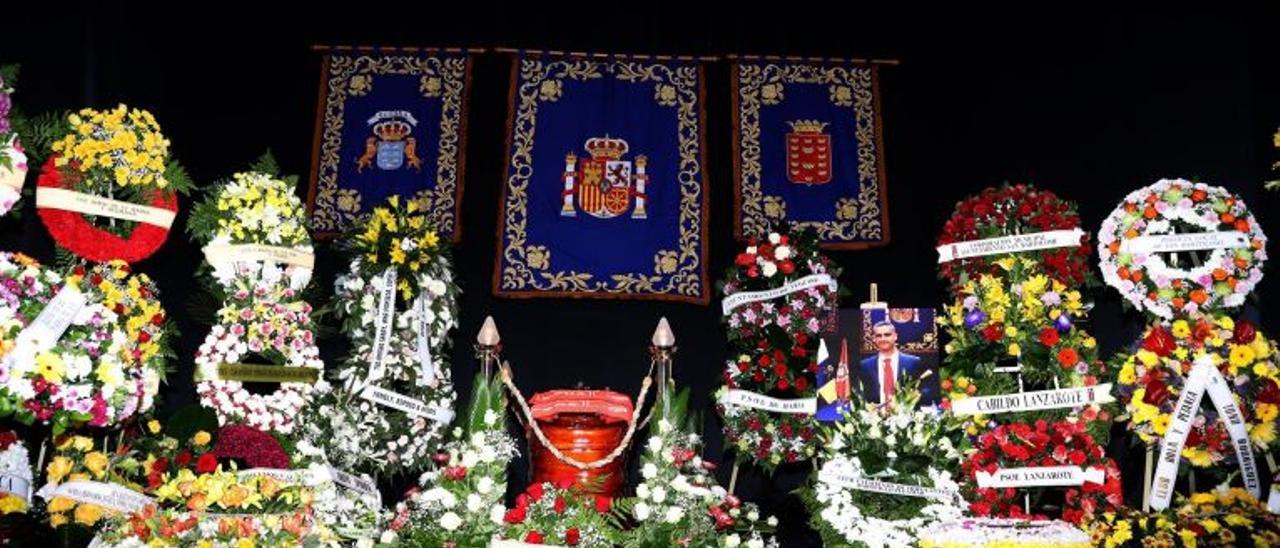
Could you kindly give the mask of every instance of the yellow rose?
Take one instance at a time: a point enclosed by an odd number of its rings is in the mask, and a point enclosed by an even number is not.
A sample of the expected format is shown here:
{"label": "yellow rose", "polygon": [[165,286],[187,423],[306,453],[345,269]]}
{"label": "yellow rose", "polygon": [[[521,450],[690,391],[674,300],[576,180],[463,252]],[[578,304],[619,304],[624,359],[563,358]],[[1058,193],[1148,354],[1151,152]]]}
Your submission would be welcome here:
{"label": "yellow rose", "polygon": [[1083,341],[1083,346],[1086,348],[1091,349],[1096,347],[1096,339],[1091,336],[1086,336]]}
{"label": "yellow rose", "polygon": [[48,504],[47,508],[50,513],[58,513],[65,512],[74,508],[76,504],[75,501],[65,497],[54,497]]}
{"label": "yellow rose", "polygon": [[1020,347],[1017,343],[1013,343],[1008,346],[1007,354],[1011,356],[1020,356]]}
{"label": "yellow rose", "polygon": [[50,524],[53,528],[57,528],[63,526],[68,522],[68,518],[63,514],[60,513],[50,514]]}
{"label": "yellow rose", "polygon": [[85,456],[84,464],[96,477],[101,478],[105,473],[107,468],[110,463],[110,459],[104,453],[95,451],[90,453]]}
{"label": "yellow rose", "polygon": [[1159,364],[1159,356],[1153,352],[1143,349],[1144,350],[1139,350],[1136,356],[1143,365],[1149,367],[1153,367]]}
{"label": "yellow rose", "polygon": [[159,421],[154,419],[147,422],[147,427],[151,434],[158,434],[161,429],[161,425]]}
{"label": "yellow rose", "polygon": [[62,456],[57,456],[52,459],[47,467],[47,476],[50,483],[56,484],[61,482],[64,477],[69,474],[72,468],[72,461],[66,457]]}
{"label": "yellow rose", "polygon": [[1233,320],[1228,316],[1223,315],[1217,318],[1215,323],[1224,330],[1229,331],[1234,330],[1235,325]]}
{"label": "yellow rose", "polygon": [[226,490],[219,501],[224,508],[234,508],[240,506],[250,494],[247,489],[239,485],[235,485]]}
{"label": "yellow rose", "polygon": [[1008,337],[1016,337],[1018,333],[1018,329],[1013,326],[1008,326],[1005,330],[1005,335]]}
{"label": "yellow rose", "polygon": [[1130,361],[1123,366],[1118,374],[1118,381],[1122,384],[1134,384],[1136,381],[1136,369],[1133,363]]}
{"label": "yellow rose", "polygon": [[21,512],[25,512],[27,506],[24,500],[18,496],[6,495],[0,494],[0,515]]}
{"label": "yellow rose", "polygon": [[103,514],[102,508],[97,505],[91,504],[80,504],[76,509],[74,513],[76,522],[88,526],[93,526],[100,520]]}
{"label": "yellow rose", "polygon": [[207,444],[211,441],[211,435],[207,432],[202,430],[197,432],[193,437],[193,443],[197,446],[203,446]]}

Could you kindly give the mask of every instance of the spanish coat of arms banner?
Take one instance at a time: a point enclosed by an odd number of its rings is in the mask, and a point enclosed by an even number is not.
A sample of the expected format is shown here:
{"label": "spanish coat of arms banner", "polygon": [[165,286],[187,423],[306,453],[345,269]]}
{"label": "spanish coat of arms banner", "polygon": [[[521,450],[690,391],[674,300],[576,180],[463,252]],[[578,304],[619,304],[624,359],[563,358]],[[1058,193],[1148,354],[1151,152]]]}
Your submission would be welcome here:
{"label": "spanish coat of arms banner", "polygon": [[467,98],[471,62],[467,51],[358,49],[331,50],[324,56],[313,155],[312,180],[309,203],[314,231],[319,235],[331,235],[345,231],[353,220],[394,196],[416,201],[438,230],[456,240],[460,237],[460,208],[463,184]]}
{"label": "spanish coat of arms banner", "polygon": [[705,186],[703,80],[702,68],[697,60],[568,56],[524,52],[513,56],[507,166],[503,185],[494,294],[511,297],[645,298],[705,303],[709,300],[706,272],[707,191]]}
{"label": "spanish coat of arms banner", "polygon": [[734,61],[732,73],[733,98],[735,190],[735,228],[738,237],[767,234],[771,226],[781,226],[788,222],[817,231],[823,247],[834,249],[857,249],[888,244],[889,230],[877,65],[842,61],[798,61],[745,58]]}

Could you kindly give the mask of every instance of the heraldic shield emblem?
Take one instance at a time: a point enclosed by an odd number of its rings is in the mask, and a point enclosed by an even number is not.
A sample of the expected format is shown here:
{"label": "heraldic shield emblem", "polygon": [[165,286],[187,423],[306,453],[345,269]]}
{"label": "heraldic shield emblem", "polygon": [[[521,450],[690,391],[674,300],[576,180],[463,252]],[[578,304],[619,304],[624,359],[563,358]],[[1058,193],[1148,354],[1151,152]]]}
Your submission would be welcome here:
{"label": "heraldic shield emblem", "polygon": [[[648,181],[646,172],[647,158],[643,155],[637,155],[633,161],[624,159],[629,151],[629,144],[623,139],[606,137],[589,138],[583,145],[590,157],[579,158],[571,151],[566,157],[563,178],[565,184],[562,192],[563,202],[560,216],[575,217],[578,211],[597,218],[608,219],[620,216],[631,210],[630,219],[647,219],[645,187]],[[632,209],[633,198],[636,205]]]}
{"label": "heraldic shield emblem", "polygon": [[829,183],[832,179],[832,171],[831,136],[824,132],[827,124],[812,120],[798,120],[789,124],[793,130],[786,135],[787,165],[787,176],[791,183],[807,185],[819,185]]}
{"label": "heraldic shield emblem", "polygon": [[371,163],[375,163],[377,168],[386,171],[401,169],[406,164],[417,172],[422,170],[422,160],[417,156],[416,138],[412,135],[418,124],[412,113],[405,111],[380,111],[367,121],[373,135],[367,138],[364,154],[357,160],[356,172],[360,173],[369,168]]}

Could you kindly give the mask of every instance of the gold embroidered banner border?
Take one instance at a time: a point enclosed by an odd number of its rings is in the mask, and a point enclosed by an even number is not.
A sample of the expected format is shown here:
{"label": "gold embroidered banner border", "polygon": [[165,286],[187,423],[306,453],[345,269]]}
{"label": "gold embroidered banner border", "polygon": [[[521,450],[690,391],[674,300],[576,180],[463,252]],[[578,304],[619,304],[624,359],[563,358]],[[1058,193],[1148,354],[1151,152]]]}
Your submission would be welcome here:
{"label": "gold embroidered banner border", "polygon": [[852,250],[888,245],[890,239],[878,67],[876,62],[796,59],[744,59],[733,61],[731,72],[734,168],[736,177],[734,211],[735,234],[738,238],[766,234],[770,227],[787,223],[787,206],[783,197],[768,195],[763,188],[761,109],[784,102],[788,85],[825,85],[830,89],[829,100],[837,107],[846,108],[856,122],[856,133],[859,189],[856,193],[841,197],[833,205],[832,219],[823,221],[790,221],[801,229],[813,229],[820,237],[822,248]]}
{"label": "gold embroidered banner border", "polygon": [[439,136],[434,141],[435,159],[434,188],[424,188],[405,198],[419,201],[438,231],[449,234],[455,243],[461,239],[461,204],[464,185],[468,103],[473,55],[484,50],[431,49],[425,48],[337,47],[315,46],[316,50],[324,52],[319,88],[312,158],[311,180],[308,195],[308,213],[315,236],[327,239],[338,235],[365,211],[381,203],[368,203],[359,188],[345,187],[339,179],[346,98],[369,93],[377,75],[410,75],[422,78],[421,92],[424,98],[441,101],[441,117],[434,123]]}
{"label": "gold embroidered banner border", "polygon": [[[706,186],[705,103],[704,67],[697,62],[680,65],[639,56],[619,56],[512,52],[507,131],[507,153],[498,223],[493,292],[496,296],[516,298],[552,297],[665,300],[707,304],[710,298],[707,275],[708,190]],[[528,231],[529,204],[528,193],[533,174],[534,139],[539,103],[559,100],[565,79],[584,80],[607,77],[611,77],[634,83],[654,83],[654,101],[677,109],[678,134],[679,236],[675,249],[660,250],[655,256],[652,271],[613,274],[607,279],[597,279],[593,273],[555,269],[551,243],[530,241]]]}

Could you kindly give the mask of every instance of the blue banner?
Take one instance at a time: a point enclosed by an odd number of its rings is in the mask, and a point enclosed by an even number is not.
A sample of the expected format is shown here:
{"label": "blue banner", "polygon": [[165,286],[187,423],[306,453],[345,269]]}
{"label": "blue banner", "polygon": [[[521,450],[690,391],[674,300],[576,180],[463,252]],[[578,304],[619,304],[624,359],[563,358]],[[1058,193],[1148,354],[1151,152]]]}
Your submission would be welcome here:
{"label": "blue banner", "polygon": [[344,232],[356,218],[394,196],[418,202],[438,231],[457,240],[460,234],[460,201],[463,184],[466,106],[470,69],[469,53],[372,51],[332,52],[324,58],[315,142],[310,201],[313,229],[319,235]]}
{"label": "blue banner", "polygon": [[889,232],[877,66],[850,62],[801,62],[762,60],[739,60],[734,63],[732,77],[734,103],[736,199],[735,228],[739,237],[763,235],[789,222],[816,231],[825,249],[857,249],[888,244]]}
{"label": "blue banner", "polygon": [[648,298],[704,303],[709,300],[706,272],[707,195],[704,184],[703,70],[697,61],[583,57],[521,53],[513,61],[508,158],[501,205],[494,294],[510,297]]}

